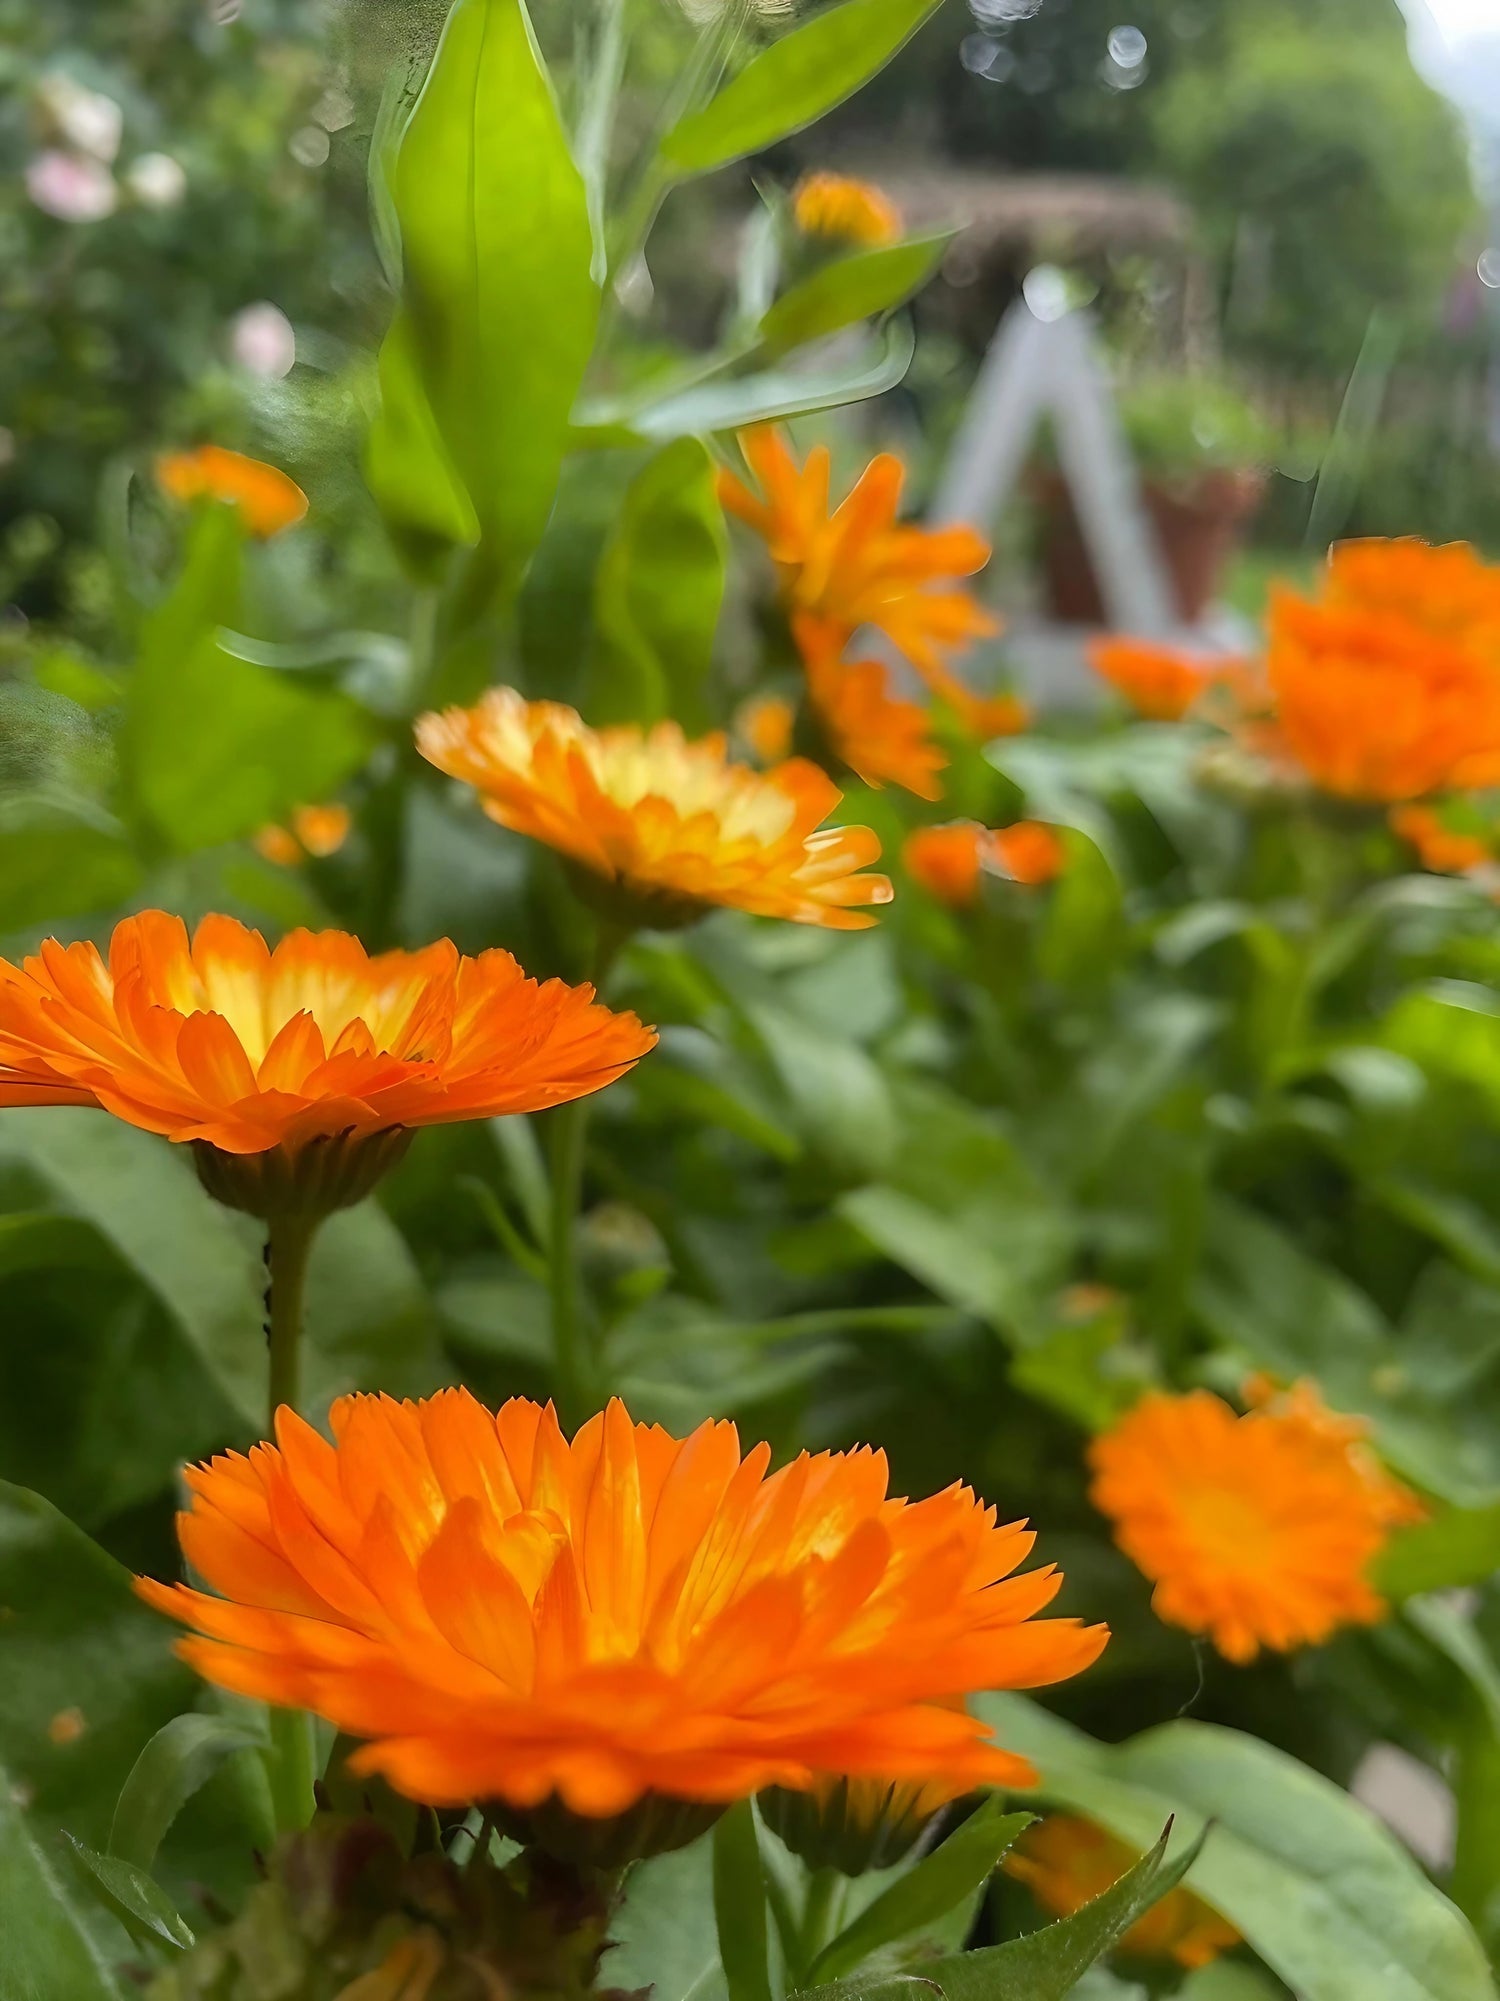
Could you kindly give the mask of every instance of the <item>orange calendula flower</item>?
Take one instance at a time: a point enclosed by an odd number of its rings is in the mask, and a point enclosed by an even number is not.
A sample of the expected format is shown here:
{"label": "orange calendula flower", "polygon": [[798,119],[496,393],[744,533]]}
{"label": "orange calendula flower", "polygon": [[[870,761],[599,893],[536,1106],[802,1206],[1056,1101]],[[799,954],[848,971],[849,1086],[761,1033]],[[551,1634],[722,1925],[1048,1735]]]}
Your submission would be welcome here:
{"label": "orange calendula flower", "polygon": [[19,967],[0,959],[0,1105],[60,1104],[102,1107],[124,1121],[177,1141],[201,1141],[231,1156],[296,1149],[313,1140],[536,1110],[577,1099],[615,1080],[655,1044],[654,1032],[595,1003],[592,988],[531,981],[503,950],[465,959],[450,942],[370,958],[357,939],[338,932],[293,931],[271,951],[260,935],[226,915],[205,918],[190,941],[181,919],[151,910],[116,926],[106,961],[92,944],[47,942]]}
{"label": "orange calendula flower", "polygon": [[1495,857],[1490,845],[1479,836],[1452,829],[1430,807],[1413,805],[1392,810],[1388,821],[1394,833],[1413,847],[1423,868],[1434,873],[1462,875],[1492,862]]}
{"label": "orange calendula flower", "polygon": [[142,1596],[195,1630],[179,1651],[216,1685],[275,1704],[308,1708],[366,1742],[350,1762],[355,1773],[381,1772],[404,1795],[440,1806],[500,1798],[527,1809],[557,1797],[577,1815],[616,1817],[646,1795],[725,1804],[772,1784],[806,1790],[826,1775],[1001,1785],[1029,1782],[1028,1768],[951,1700],[975,1689],[1042,1686],[1082,1671],[1105,1645],[1105,1629],[1036,1617],[1061,1582],[1050,1570],[1012,1576],[1034,1542],[1024,1525],[1004,1525],[961,1485],[918,1504],[888,1497],[884,1455],[866,1450],[801,1458],[772,1474],[765,1445],[743,1457],[733,1425],[708,1421],[684,1442],[630,1419],[618,1400],[566,1442],[551,1408],[515,1399],[493,1416],[462,1389],[415,1404],[359,1395],[333,1405],[331,1444],[284,1407],[276,1441],[188,1472],[194,1505],[178,1522],[186,1561],[219,1594],[141,1581]]}
{"label": "orange calendula flower", "polygon": [[[1091,1821],[1065,1814],[1051,1814],[1025,1831],[1001,1865],[1009,1875],[1025,1883],[1044,1910],[1056,1917],[1068,1917],[1111,1887],[1141,1859],[1140,1854]],[[1153,1906],[1121,1939],[1118,1951],[1140,1958],[1169,1959],[1188,1969],[1205,1966],[1240,1943],[1240,1933],[1192,1891],[1178,1886]]]}
{"label": "orange calendula flower", "polygon": [[1370,538],[1337,545],[1329,554],[1323,593],[1328,602],[1403,621],[1427,634],[1480,643],[1500,665],[1500,567],[1486,563],[1468,544],[1432,546],[1416,538]]}
{"label": "orange calendula flower", "polygon": [[791,755],[796,721],[796,707],[792,701],[782,695],[765,695],[751,698],[741,705],[734,719],[734,731],[761,764],[777,764]]}
{"label": "orange calendula flower", "polygon": [[340,803],[318,806],[300,806],[294,809],[290,828],[274,824],[262,828],[254,837],[254,845],[263,858],[279,866],[290,867],[297,865],[306,855],[321,859],[336,853],[347,839],[352,822],[349,809]]}
{"label": "orange calendula flower", "polygon": [[1334,604],[1314,604],[1282,591],[1271,600],[1267,676],[1276,711],[1273,744],[1321,789],[1339,797],[1392,805],[1436,793],[1500,781],[1500,668],[1478,652],[1444,636],[1423,634],[1377,611]]}
{"label": "orange calendula flower", "polygon": [[1243,1665],[1264,1648],[1283,1652],[1325,1641],[1342,1625],[1375,1623],[1387,1610],[1367,1575],[1394,1525],[1420,1517],[1420,1506],[1362,1444],[1363,1426],[1327,1412],[1309,1385],[1240,1417],[1219,1398],[1202,1389],[1180,1396],[1152,1393],[1090,1447],[1093,1503],[1114,1522],[1116,1542],[1154,1584],[1153,1609],[1164,1622],[1210,1637],[1224,1657]]}
{"label": "orange calendula flower", "polygon": [[889,782],[930,801],[943,796],[939,773],[947,767],[948,758],[930,736],[927,712],[918,704],[892,693],[888,668],[876,660],[842,661],[842,649],[828,630],[814,622],[794,621],[794,629],[803,653],[810,701],[831,752],[864,782],[878,789]]}
{"label": "orange calendula flower", "polygon": [[965,908],[977,900],[984,874],[996,875],[1033,888],[1055,879],[1066,863],[1066,849],[1055,830],[1037,822],[1018,822],[1000,831],[987,829],[977,822],[964,821],[917,829],[907,838],[902,855],[909,873],[933,896],[955,908]]}
{"label": "orange calendula flower", "polygon": [[159,485],[172,498],[184,504],[206,499],[237,506],[247,532],[260,539],[268,539],[303,520],[308,510],[307,496],[289,476],[274,467],[224,447],[205,445],[192,451],[164,454],[156,460],[156,473]]}
{"label": "orange calendula flower", "polygon": [[833,239],[847,243],[873,247],[893,242],[900,236],[902,224],[901,212],[881,190],[869,182],[822,170],[802,177],[793,192],[792,209],[796,227],[806,235]]}
{"label": "orange calendula flower", "polygon": [[990,558],[989,544],[970,527],[926,529],[897,521],[904,471],[899,459],[884,453],[872,461],[844,501],[830,513],[830,458],[825,447],[816,447],[799,469],[780,433],[770,426],[741,433],[740,444],[760,491],[724,471],[718,485],[723,504],[761,534],[777,567],[788,612],[827,627],[824,642],[839,653],[862,624],[880,629],[940,693],[951,683],[942,655],[1000,627],[968,592],[952,588],[953,581],[981,570]]}
{"label": "orange calendula flower", "polygon": [[1171,722],[1181,720],[1226,670],[1237,664],[1243,672],[1244,664],[1217,661],[1160,643],[1121,637],[1111,637],[1091,642],[1087,654],[1093,670],[1123,696],[1140,715],[1150,720]]}
{"label": "orange calendula flower", "polygon": [[491,819],[551,846],[618,890],[639,922],[661,926],[689,921],[714,904],[835,929],[865,928],[875,921],[865,909],[891,900],[888,878],[860,872],[880,857],[879,838],[867,827],[824,828],[843,795],[815,764],[795,758],[763,773],[731,761],[721,734],[690,742],[674,722],[593,730],[572,709],[550,702],[529,703],[512,689],[491,689],[475,707],[422,716],[416,726],[417,746],[431,764],[474,787]]}

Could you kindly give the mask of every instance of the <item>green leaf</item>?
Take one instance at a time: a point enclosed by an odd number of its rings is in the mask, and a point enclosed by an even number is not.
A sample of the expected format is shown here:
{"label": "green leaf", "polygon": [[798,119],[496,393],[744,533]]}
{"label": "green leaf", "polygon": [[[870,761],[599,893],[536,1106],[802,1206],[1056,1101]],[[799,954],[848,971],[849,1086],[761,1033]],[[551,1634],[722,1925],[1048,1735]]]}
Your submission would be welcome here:
{"label": "green leaf", "polygon": [[65,1884],[25,1821],[13,1779],[0,1767],[0,2001],[119,2001],[120,1992],[83,1916],[71,1887]]}
{"label": "green leaf", "polygon": [[743,1799],[730,1808],[716,1824],[713,1834],[713,1897],[719,1953],[731,2001],[772,2001],[769,1971],[766,1889],[752,1802]]}
{"label": "green leaf", "polygon": [[[171,1656],[171,1627],[134,1597],[127,1572],[40,1496],[0,1482],[0,1689],[0,1757],[16,1785],[24,1787],[39,1822],[52,1827],[64,1822],[92,1842],[104,1843],[117,1795],[142,1743],[171,1718],[192,1690],[192,1676]],[[0,1784],[0,1807],[10,1796],[10,1786]]]}
{"label": "green leaf", "polygon": [[680,438],[657,451],[631,483],[603,550],[595,581],[596,650],[582,703],[591,723],[652,722],[670,714],[694,727],[703,719],[702,687],[709,670],[726,577],[727,537],[711,456],[698,438]]}
{"label": "green leaf", "polygon": [[318,1232],[309,1266],[306,1311],[304,1408],[320,1413],[334,1398],[355,1390],[383,1390],[396,1395],[427,1395],[447,1379],[435,1334],[435,1320],[409,1245],[375,1198],[329,1217]]}
{"label": "green leaf", "polygon": [[1372,1566],[1372,1582],[1383,1595],[1396,1603],[1419,1594],[1481,1584],[1500,1571],[1500,1502],[1479,1509],[1447,1508],[1434,1512],[1429,1519],[1395,1534]]}
{"label": "green leaf", "polygon": [[70,1108],[29,1108],[0,1110],[0,1153],[19,1157],[51,1187],[67,1210],[89,1222],[160,1298],[236,1412],[259,1433],[266,1393],[264,1338],[264,1273],[253,1230],[214,1203],[200,1188],[187,1151],[96,1111]]}
{"label": "green leaf", "polygon": [[569,414],[591,352],[599,308],[585,187],[568,147],[546,68],[522,0],[456,0],[428,77],[400,142],[392,175],[403,257],[404,296],[427,403],[481,527],[481,557],[504,595],[512,591],[548,520],[568,434]]}
{"label": "green leaf", "polygon": [[853,1971],[874,1952],[912,1937],[944,1916],[986,1882],[994,1868],[1035,1816],[1025,1813],[1005,1814],[1002,1800],[993,1797],[929,1855],[889,1887],[823,1949],[810,1970],[810,1979],[831,1982]]}
{"label": "green leaf", "polygon": [[1151,1850],[1104,1893],[1068,1917],[1017,1940],[945,1960],[922,1969],[925,1976],[937,1980],[949,2001],[1062,2001],[1088,1969],[1110,1952],[1148,1910],[1173,1889],[1193,1864],[1203,1840],[1170,1863],[1167,1859],[1170,1826]]}
{"label": "green leaf", "polygon": [[878,72],[932,12],[938,0],[847,0],[800,25],[754,58],[704,109],[680,120],[664,137],[661,150],[666,161],[678,170],[699,174],[763,149],[818,119]]}
{"label": "green leaf", "polygon": [[242,530],[232,509],[215,506],[200,514],[191,533],[186,566],[170,596],[146,621],[128,695],[121,737],[122,774],[132,810],[182,853],[238,839],[283,816],[296,804],[326,799],[365,759],[374,741],[374,726],[362,710],[338,692],[315,689],[231,655],[216,643],[218,627],[238,623]]}
{"label": "green leaf", "polygon": [[1195,1860],[1198,1848],[1190,1847],[1173,1862],[1166,1862],[1170,1826],[1148,1853],[1104,1893],[1068,1917],[1024,1937],[1000,1945],[923,1962],[910,1973],[886,1979],[846,1981],[804,1990],[797,2001],[914,2001],[932,1989],[945,2001],[1064,2001],[1090,1967],[1112,1949],[1136,1921],[1173,1887]]}
{"label": "green leaf", "polygon": [[714,1897],[714,1837],[710,1833],[684,1849],[657,1856],[635,1866],[627,1877],[624,1898],[610,1924],[611,1945],[602,1966],[603,1984],[627,1991],[650,1987],[654,2001],[724,2001],[727,1993],[720,1961]]}
{"label": "green leaf", "polygon": [[104,911],[129,901],[139,885],[141,869],[119,823],[90,803],[40,795],[20,795],[0,802],[0,934],[88,912]]}
{"label": "green leaf", "polygon": [[149,1872],[161,1842],[184,1805],[234,1753],[266,1743],[266,1732],[242,1721],[214,1714],[185,1714],[172,1719],[149,1740],[133,1767],[117,1802],[108,1842],[108,1854],[140,1870]]}
{"label": "green leaf", "polygon": [[758,338],[774,354],[783,354],[861,320],[893,310],[927,282],[952,238],[952,231],[853,253],[826,264],[781,295],[760,320]]}
{"label": "green leaf", "polygon": [[906,317],[892,318],[861,351],[822,370],[780,370],[736,375],[728,372],[649,399],[640,396],[581,404],[576,416],[580,443],[620,444],[621,438],[652,441],[734,430],[842,406],[886,393],[903,380],[915,350],[914,334]]}
{"label": "green leaf", "polygon": [[194,1935],[163,1891],[143,1869],[121,1859],[97,1853],[67,1833],[64,1837],[86,1885],[135,1937],[154,1937],[182,1951],[194,1945]]}
{"label": "green leaf", "polygon": [[476,547],[481,533],[478,515],[452,460],[427,395],[412,317],[404,306],[399,307],[380,349],[378,368],[380,407],[369,434],[364,463],[365,479],[399,553],[419,582],[440,582],[445,561],[455,547]]}
{"label": "green leaf", "polygon": [[1482,1950],[1469,1925],[1384,1825],[1339,1787],[1268,1744],[1235,1731],[1189,1721],[1175,1721],[1116,1746],[1103,1745],[1020,1696],[983,1695],[975,1706],[1006,1747],[1031,1759],[1040,1774],[1034,1797],[1085,1815],[1140,1850],[1170,1814],[1190,1833],[1213,1821],[1213,1838],[1190,1872],[1190,1886],[1235,1925],[1260,1957],[1305,2001],[1494,2001],[1495,1992]]}

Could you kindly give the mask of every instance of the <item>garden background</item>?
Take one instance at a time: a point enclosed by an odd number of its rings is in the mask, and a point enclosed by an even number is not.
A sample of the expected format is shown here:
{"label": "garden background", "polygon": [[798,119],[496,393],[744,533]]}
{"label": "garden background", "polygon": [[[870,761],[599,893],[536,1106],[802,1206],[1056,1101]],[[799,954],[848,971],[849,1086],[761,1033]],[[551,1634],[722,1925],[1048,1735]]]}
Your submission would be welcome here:
{"label": "garden background", "polygon": [[[349,1391],[560,1400],[567,1430],[612,1397],[676,1437],[723,1418],[773,1457],[879,1446],[898,1496],[971,1485],[1066,1575],[1056,1612],[1112,1629],[1101,1657],[1037,1698],[961,1690],[1037,1775],[984,1802],[954,1786],[916,1849],[842,1872],[769,1801],[637,1866],[578,1929],[603,1968],[521,1960],[510,1909],[285,1900],[291,1753],[258,1702],[202,1684],[129,1577],[178,1578],[183,1467],[268,1436],[266,1186],[216,1178],[168,1123],[103,1096],[26,1103],[18,974],[0,1004],[0,2001],[90,2001],[137,1991],[231,2001],[414,2001],[652,1986],[658,2001],[763,2001],[856,1975],[865,1994],[921,1969],[955,1999],[1462,2001],[1494,1994],[1500,1924],[1500,691],[1500,110],[1500,36],[1464,12],[1359,0],[871,0],[755,90],[756,69],[824,15],[653,0],[536,9],[463,0],[517,32],[421,98],[446,0],[0,0],[0,960],[109,937],[136,912],[355,935],[370,952],[499,949],[656,1027],[581,1118],[552,1096],[443,1114],[321,1219],[307,1265],[301,1373],[270,1379],[315,1424]],[[1219,538],[1207,613],[1139,654],[1102,651],[1088,702],[1051,706],[1006,640],[1068,612],[1068,509],[1047,434],[987,550],[904,543],[842,624],[808,582],[815,559],[761,503],[826,449],[835,503],[883,451],[904,462],[903,516],[920,522],[1004,314],[1089,313],[1155,521],[1183,514]],[[794,831],[838,868],[755,884],[760,850],[659,872],[590,859],[599,807],[517,806],[478,742],[431,726],[496,683],[619,730],[721,731],[748,768],[808,755],[833,775]],[[1267,1612],[1183,1610],[1107,1495],[1100,1441],[1202,1396],[1237,1438],[1292,1440],[1224,1541],[1266,1547]],[[485,1809],[408,1822],[395,1790],[375,1804],[392,1841],[507,1871],[516,1847]],[[333,1756],[315,1821],[371,1808]],[[1319,1538],[1357,1493],[1360,1562]],[[1074,1834],[1060,1858],[1004,1809]],[[1358,539],[1365,567],[1328,570],[1329,547]],[[956,625],[899,622],[940,595]]]}

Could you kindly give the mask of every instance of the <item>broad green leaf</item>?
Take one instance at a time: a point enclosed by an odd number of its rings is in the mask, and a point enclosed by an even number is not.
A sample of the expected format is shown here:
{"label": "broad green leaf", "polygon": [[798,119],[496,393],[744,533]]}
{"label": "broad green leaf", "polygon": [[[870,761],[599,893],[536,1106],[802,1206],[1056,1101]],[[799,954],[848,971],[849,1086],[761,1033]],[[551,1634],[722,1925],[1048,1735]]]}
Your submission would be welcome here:
{"label": "broad green leaf", "polygon": [[74,1268],[94,1266],[108,1271],[114,1262],[95,1231],[80,1218],[48,1211],[10,1213],[0,1217],[0,1279],[26,1272],[65,1266]]}
{"label": "broad green leaf", "polygon": [[1213,1821],[1213,1835],[1189,1874],[1190,1886],[1240,1930],[1257,1954],[1305,2001],[1494,2001],[1495,1990],[1481,1948],[1466,1920],[1430,1882],[1393,1833],[1340,1788],[1259,1739],[1212,1725],[1178,1720],[1116,1746],[1103,1745],[1020,1696],[984,1695],[976,1707],[1006,1747],[1031,1759],[1040,1773],[1034,1797],[1085,1815],[1141,1850],[1170,1815],[1190,1834]]}
{"label": "broad green leaf", "polygon": [[610,1925],[611,1944],[601,1965],[601,1984],[627,1991],[650,1987],[654,2001],[726,2001],[727,1993],[720,1960],[714,1902],[714,1838],[710,1833],[688,1847],[639,1863],[627,1877],[624,1898]]}
{"label": "broad green leaf", "polygon": [[889,1887],[834,1938],[813,1963],[809,1978],[817,1982],[834,1981],[853,1971],[874,1952],[914,1936],[944,1916],[980,1887],[1034,1816],[1026,1813],[1005,1814],[1001,1799],[991,1799],[918,1864]]}
{"label": "broad green leaf", "polygon": [[235,1411],[259,1433],[265,1405],[264,1274],[253,1227],[219,1207],[200,1188],[187,1151],[96,1111],[66,1107],[0,1110],[0,1153],[18,1156],[52,1188],[65,1208],[88,1221],[161,1299]]}
{"label": "broad green leaf", "polygon": [[1396,1603],[1419,1594],[1481,1584],[1500,1570],[1500,1503],[1473,1509],[1448,1507],[1433,1511],[1429,1519],[1396,1533],[1376,1560],[1372,1572],[1373,1581],[1382,1594]]}
{"label": "broad green leaf", "polygon": [[145,1741],[173,1715],[193,1689],[192,1677],[171,1655],[171,1627],[134,1597],[126,1571],[38,1495],[0,1482],[0,1631],[0,1759],[31,1800],[39,1826],[61,1825],[102,1846],[121,1785]]}
{"label": "broad green leaf", "polygon": [[1460,1671],[1484,1710],[1492,1736],[1500,1741],[1500,1668],[1469,1617],[1444,1596],[1416,1599],[1404,1607],[1404,1617]]}
{"label": "broad green leaf", "polygon": [[623,441],[663,441],[677,437],[728,431],[843,406],[883,394],[903,381],[915,350],[914,335],[905,316],[889,320],[876,338],[851,357],[816,369],[784,369],[745,374],[724,373],[663,394],[658,400],[600,400],[581,405],[576,413],[577,443],[617,446]]}
{"label": "broad green leaf", "polygon": [[807,1144],[816,1149],[839,1170],[857,1179],[878,1174],[891,1164],[897,1141],[897,1124],[885,1079],[872,1059],[852,1041],[825,1033],[788,1009],[771,1003],[751,1002],[745,1010],[786,1093],[793,1120]]}
{"label": "broad green leaf", "polygon": [[730,2001],[772,2001],[769,1969],[766,1889],[754,1812],[750,1800],[743,1800],[730,1807],[713,1830],[713,1897],[719,1952]]}
{"label": "broad green leaf", "polygon": [[595,654],[583,704],[591,723],[653,722],[669,714],[694,727],[703,720],[702,686],[709,671],[726,576],[727,534],[717,495],[713,461],[698,438],[681,438],[660,449],[633,480],[603,550],[595,582]]}
{"label": "broad green leaf", "polygon": [[[97,2001],[118,2001],[121,1993],[83,1915],[81,1890],[66,1881],[25,1820],[14,1778],[0,1766],[0,2001]],[[124,1936],[118,1934],[123,1956]]]}
{"label": "broad green leaf", "polygon": [[0,933],[15,931],[47,921],[109,909],[129,901],[140,882],[141,868],[125,837],[124,829],[99,809],[85,802],[23,795],[0,802]]}
{"label": "broad green leaf", "polygon": [[369,434],[364,467],[366,482],[397,548],[419,582],[440,582],[445,561],[455,547],[474,547],[480,539],[479,517],[453,462],[428,399],[411,316],[405,306],[399,307],[382,345],[378,365],[380,407]]}
{"label": "broad green leaf", "polygon": [[327,1219],[315,1241],[308,1275],[303,1405],[311,1413],[321,1413],[334,1398],[354,1390],[383,1390],[395,1395],[426,1395],[448,1379],[435,1336],[434,1316],[409,1245],[377,1201],[373,1198]]}
{"label": "broad green leaf", "polygon": [[666,161],[676,170],[698,174],[763,149],[818,119],[876,74],[932,12],[938,0],[846,0],[799,25],[757,56],[724,87],[707,107],[682,119],[665,135],[661,150]]}
{"label": "broad green leaf", "polygon": [[218,626],[238,624],[242,530],[232,510],[216,506],[199,515],[190,537],[186,566],[170,596],[146,621],[128,694],[121,738],[122,776],[134,812],[175,848],[185,853],[245,836],[284,816],[294,804],[325,799],[364,761],[375,739],[371,720],[341,693],[309,687],[230,655],[216,641]]}
{"label": "broad green leaf", "polygon": [[[1462,1316],[1450,1310],[1398,1335],[1370,1298],[1333,1268],[1308,1255],[1284,1229],[1221,1197],[1210,1203],[1207,1259],[1194,1291],[1195,1311],[1216,1337],[1286,1379],[1313,1374],[1335,1408],[1370,1417],[1380,1449],[1396,1468],[1431,1493],[1465,1508],[1490,1507],[1500,1490],[1500,1451],[1497,1447],[1496,1409],[1481,1371],[1497,1330],[1491,1313],[1469,1330]],[[1462,1351],[1471,1330],[1476,1344],[1473,1354]]]}
{"label": "broad green leaf", "polygon": [[831,261],[792,287],[772,304],[759,323],[759,340],[774,354],[784,354],[865,318],[892,311],[927,282],[951,239],[951,231],[858,252]]}
{"label": "broad green leaf", "polygon": [[1406,996],[1391,1013],[1383,1026],[1382,1041],[1431,1073],[1451,1080],[1478,1095],[1492,1116],[1500,1112],[1500,1013],[1490,989],[1447,981],[1428,991]]}
{"label": "broad green leaf", "polygon": [[190,1713],[173,1718],[144,1746],[121,1791],[111,1825],[107,1853],[141,1870],[149,1872],[160,1844],[185,1803],[213,1776],[227,1757],[265,1742],[265,1732],[242,1720],[219,1715]]}
{"label": "broad green leaf", "polygon": [[194,1935],[165,1893],[142,1868],[116,1857],[100,1854],[66,1833],[64,1837],[86,1887],[123,1924],[133,1937],[150,1936],[182,1951],[194,1944]]}
{"label": "broad green leaf", "polygon": [[585,185],[571,156],[548,75],[522,0],[458,0],[448,18],[429,76],[399,144],[392,177],[403,255],[404,310],[409,313],[427,402],[483,532],[482,555],[503,593],[513,590],[549,516],[567,438],[569,414],[592,348],[599,306]]}

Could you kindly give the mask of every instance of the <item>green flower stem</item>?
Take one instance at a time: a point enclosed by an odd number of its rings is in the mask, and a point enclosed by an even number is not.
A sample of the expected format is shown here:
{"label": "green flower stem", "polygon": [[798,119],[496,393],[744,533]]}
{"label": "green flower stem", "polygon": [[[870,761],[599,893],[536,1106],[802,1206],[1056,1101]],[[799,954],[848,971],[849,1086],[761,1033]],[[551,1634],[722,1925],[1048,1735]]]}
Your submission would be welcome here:
{"label": "green flower stem", "polygon": [[268,1225],[267,1261],[269,1278],[267,1298],[269,1351],[269,1436],[274,1436],[276,1411],[284,1404],[296,1410],[300,1393],[300,1351],[307,1269],[319,1221],[291,1214],[275,1216]]}
{"label": "green flower stem", "polygon": [[[564,1424],[572,1427],[592,1413],[598,1404],[594,1365],[583,1312],[576,1243],[577,1222],[582,1193],[586,1138],[591,1099],[584,1096],[556,1109],[551,1116],[551,1205],[548,1250],[548,1269],[558,1393]],[[629,928],[601,919],[596,936],[590,979],[597,992],[601,992],[613,963],[630,936]]]}
{"label": "green flower stem", "polygon": [[[295,1215],[278,1215],[268,1225],[269,1436],[274,1437],[276,1412],[283,1404],[296,1410],[300,1392],[300,1351],[307,1270],[319,1220]],[[300,1710],[273,1708],[270,1714],[270,1745],[266,1765],[277,1830],[281,1833],[296,1832],[309,1824],[315,1810],[312,1718]]]}

